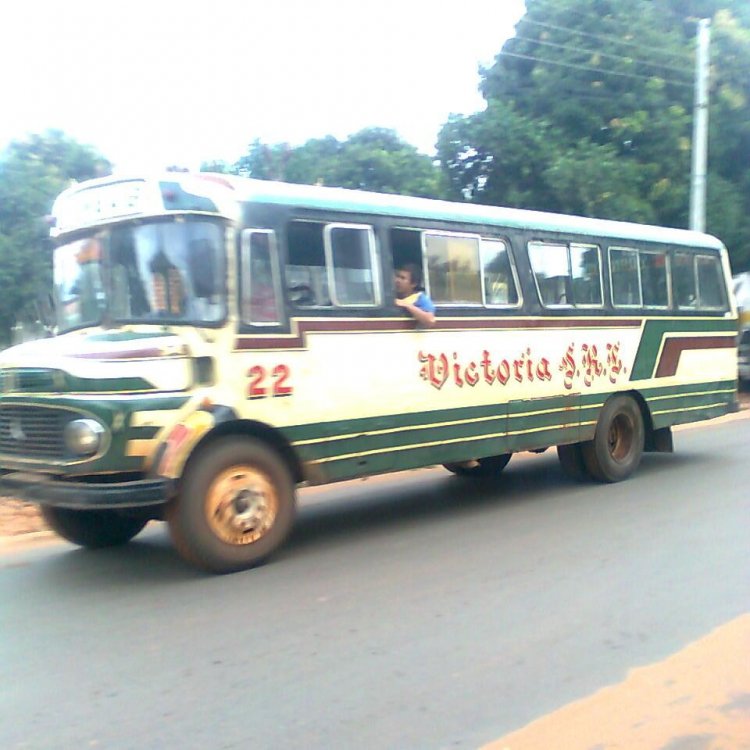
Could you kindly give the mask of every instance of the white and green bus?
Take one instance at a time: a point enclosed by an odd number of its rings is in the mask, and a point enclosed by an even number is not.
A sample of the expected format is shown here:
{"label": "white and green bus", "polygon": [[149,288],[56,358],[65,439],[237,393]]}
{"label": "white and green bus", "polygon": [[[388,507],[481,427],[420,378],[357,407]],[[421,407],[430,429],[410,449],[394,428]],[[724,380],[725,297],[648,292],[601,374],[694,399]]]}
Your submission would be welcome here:
{"label": "white and green bus", "polygon": [[[464,477],[498,476],[513,453],[556,447],[564,471],[608,483],[625,479],[638,467],[643,451],[672,451],[671,426],[716,417],[736,409],[737,322],[727,253],[719,239],[687,231],[526,211],[212,175],[169,173],[157,178],[104,178],[76,185],[60,195],[53,208],[54,274],[58,335],[5,350],[0,362],[0,492],[38,503],[50,527],[75,544],[95,547],[126,543],[151,519],[166,520],[179,553],[196,565],[219,573],[254,566],[279,547],[293,526],[296,487],[439,464]],[[434,325],[422,329],[394,302],[393,269],[416,263],[437,311]]]}

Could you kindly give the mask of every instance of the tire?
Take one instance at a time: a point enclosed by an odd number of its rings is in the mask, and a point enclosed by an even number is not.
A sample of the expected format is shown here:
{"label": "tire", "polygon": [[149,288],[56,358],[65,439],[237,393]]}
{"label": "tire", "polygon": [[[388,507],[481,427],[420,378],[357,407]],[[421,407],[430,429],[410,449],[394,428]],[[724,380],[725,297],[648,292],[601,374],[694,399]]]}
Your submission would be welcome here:
{"label": "tire", "polygon": [[197,567],[216,573],[227,573],[253,567],[262,563],[282,544],[291,530],[295,515],[295,498],[294,483],[288,467],[274,451],[257,439],[238,437],[226,437],[218,440],[203,451],[189,464],[182,481],[180,494],[166,507],[166,517],[172,538],[180,555]]}
{"label": "tire", "polygon": [[645,433],[643,418],[640,408],[633,398],[622,394],[609,399],[602,409],[597,423],[594,440],[581,444],[582,455],[588,473],[597,480],[610,483],[624,480],[634,472],[640,463],[644,449]]}
{"label": "tire", "polygon": [[102,548],[123,545],[139,533],[147,523],[147,519],[129,517],[110,510],[77,510],[43,505],[40,510],[45,522],[60,536],[77,545],[88,548]]}
{"label": "tire", "polygon": [[557,445],[557,454],[562,469],[566,476],[577,481],[584,481],[589,478],[584,459],[582,450],[582,446],[579,442],[573,444]]}
{"label": "tire", "polygon": [[498,476],[509,462],[512,454],[508,453],[479,459],[477,465],[473,466],[467,466],[462,463],[449,463],[443,464],[444,468],[457,476],[475,478],[490,478]]}

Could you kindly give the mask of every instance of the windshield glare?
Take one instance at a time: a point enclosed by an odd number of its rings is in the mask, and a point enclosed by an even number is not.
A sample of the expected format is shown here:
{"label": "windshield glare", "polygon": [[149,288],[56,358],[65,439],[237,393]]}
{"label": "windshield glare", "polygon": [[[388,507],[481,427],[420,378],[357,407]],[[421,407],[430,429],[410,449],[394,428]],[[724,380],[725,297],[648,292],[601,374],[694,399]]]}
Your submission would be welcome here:
{"label": "windshield glare", "polygon": [[216,323],[225,317],[223,227],[215,222],[185,220],[120,226],[62,245],[55,251],[54,274],[59,329],[63,330],[100,322],[105,315],[113,321],[194,323]]}

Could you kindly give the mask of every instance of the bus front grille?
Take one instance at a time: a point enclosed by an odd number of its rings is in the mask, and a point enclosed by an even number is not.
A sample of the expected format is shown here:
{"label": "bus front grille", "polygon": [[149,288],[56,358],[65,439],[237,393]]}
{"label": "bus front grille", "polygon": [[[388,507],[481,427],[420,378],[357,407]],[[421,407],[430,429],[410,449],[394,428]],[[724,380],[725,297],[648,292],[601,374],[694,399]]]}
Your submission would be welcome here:
{"label": "bus front grille", "polygon": [[63,434],[68,422],[81,416],[73,411],[38,406],[20,405],[5,405],[0,408],[0,455],[37,459],[63,460],[68,457]]}

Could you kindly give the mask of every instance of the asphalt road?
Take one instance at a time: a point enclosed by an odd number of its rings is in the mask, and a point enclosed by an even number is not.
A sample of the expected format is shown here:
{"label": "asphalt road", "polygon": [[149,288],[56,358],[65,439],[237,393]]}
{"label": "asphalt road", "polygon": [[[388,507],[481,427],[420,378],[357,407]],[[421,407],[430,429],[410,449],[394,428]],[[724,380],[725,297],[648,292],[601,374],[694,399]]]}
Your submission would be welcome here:
{"label": "asphalt road", "polygon": [[750,609],[750,461],[750,418],[679,431],[674,455],[646,455],[637,476],[618,485],[577,484],[563,477],[554,453],[515,457],[495,486],[476,486],[436,468],[304,492],[297,533],[280,555],[262,569],[212,578],[188,569],[173,553],[165,528],[149,529],[124,549],[88,552],[61,543],[0,556],[0,746],[4,748],[477,748],[568,702],[622,679],[630,667],[658,661]]}

